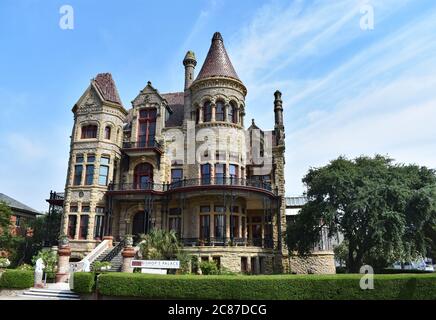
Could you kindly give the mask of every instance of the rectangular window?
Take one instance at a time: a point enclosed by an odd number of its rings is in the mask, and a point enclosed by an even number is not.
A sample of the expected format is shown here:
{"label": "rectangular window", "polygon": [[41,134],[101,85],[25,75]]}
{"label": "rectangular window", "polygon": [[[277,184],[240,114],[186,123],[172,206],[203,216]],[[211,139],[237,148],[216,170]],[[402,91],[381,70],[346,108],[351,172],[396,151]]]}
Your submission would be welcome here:
{"label": "rectangular window", "polygon": [[224,183],[225,171],[225,164],[215,164],[215,176],[216,184],[222,184]]}
{"label": "rectangular window", "polygon": [[241,272],[243,273],[247,273],[248,271],[248,261],[247,257],[241,257]]}
{"label": "rectangular window", "polygon": [[209,213],[210,211],[210,206],[200,206],[200,212],[203,213]]}
{"label": "rectangular window", "polygon": [[239,216],[231,216],[231,229],[230,227],[231,232],[231,236],[235,238],[239,238]]}
{"label": "rectangular window", "polygon": [[230,166],[229,164],[229,174],[230,178],[234,181],[232,182],[236,182],[236,180],[238,177],[238,166],[236,165],[231,164]]}
{"label": "rectangular window", "polygon": [[99,171],[99,185],[106,186],[108,182],[108,179],[109,167],[104,165],[101,165]]}
{"label": "rectangular window", "polygon": [[76,206],[70,206],[70,212],[78,212],[78,207]]}
{"label": "rectangular window", "polygon": [[105,208],[103,207],[96,207],[95,212],[98,213],[103,214],[105,210]]}
{"label": "rectangular window", "polygon": [[75,215],[69,215],[68,218],[68,227],[67,234],[70,239],[74,239],[75,237],[76,230],[77,216]]}
{"label": "rectangular window", "polygon": [[211,165],[209,164],[203,164],[205,165],[201,165],[201,174],[202,184],[210,184],[211,172],[210,173]]}
{"label": "rectangular window", "polygon": [[219,214],[221,215],[216,215],[214,216],[215,230],[215,238],[224,238],[225,236],[225,215]]}
{"label": "rectangular window", "polygon": [[97,240],[101,240],[103,235],[103,222],[104,216],[100,215],[96,215],[95,217],[94,230],[94,238]]}
{"label": "rectangular window", "polygon": [[95,161],[95,155],[93,154],[88,154],[87,157],[87,162],[90,163],[94,163]]}
{"label": "rectangular window", "polygon": [[74,178],[73,185],[81,185],[82,181],[82,176],[83,166],[81,165],[76,165],[74,171]]}
{"label": "rectangular window", "polygon": [[172,183],[181,181],[183,178],[183,169],[172,169],[171,172],[171,181]]}
{"label": "rectangular window", "polygon": [[87,215],[81,215],[80,218],[79,238],[80,239],[86,239],[88,234],[88,228],[89,216]]}
{"label": "rectangular window", "polygon": [[95,125],[88,125],[82,127],[81,138],[84,139],[96,138],[97,136],[97,126]]}
{"label": "rectangular window", "polygon": [[232,213],[239,213],[239,207],[237,206],[233,206],[232,209]]}
{"label": "rectangular window", "polygon": [[181,218],[179,217],[170,217],[169,220],[169,230],[173,230],[179,235],[181,235]]}
{"label": "rectangular window", "polygon": [[86,165],[86,173],[85,184],[88,185],[92,185],[93,183],[94,169],[94,165]]}
{"label": "rectangular window", "polygon": [[90,207],[88,206],[82,206],[82,208],[81,212],[90,212]]}
{"label": "rectangular window", "polygon": [[205,240],[210,238],[210,216],[208,215],[200,215],[200,239],[201,239]]}
{"label": "rectangular window", "polygon": [[215,255],[212,259],[213,261],[216,265],[219,270],[221,266],[220,260],[220,257],[216,256]]}
{"label": "rectangular window", "polygon": [[169,215],[181,215],[181,208],[170,208],[169,211]]}
{"label": "rectangular window", "polygon": [[76,157],[76,163],[83,163],[84,158],[83,155],[84,154],[77,154]]}
{"label": "rectangular window", "polygon": [[225,208],[224,206],[216,205],[214,207],[214,212],[223,213],[225,212]]}
{"label": "rectangular window", "polygon": [[246,217],[241,217],[241,224],[242,234],[242,238],[244,238],[245,240],[246,236]]}
{"label": "rectangular window", "polygon": [[15,227],[20,227],[21,223],[21,217],[19,216],[15,216]]}

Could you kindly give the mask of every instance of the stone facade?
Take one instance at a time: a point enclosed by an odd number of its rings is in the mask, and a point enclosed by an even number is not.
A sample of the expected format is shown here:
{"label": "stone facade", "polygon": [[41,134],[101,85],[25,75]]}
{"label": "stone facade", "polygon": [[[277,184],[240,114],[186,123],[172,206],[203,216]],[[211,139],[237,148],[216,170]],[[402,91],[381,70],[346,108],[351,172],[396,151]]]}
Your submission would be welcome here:
{"label": "stone facade", "polygon": [[275,126],[271,132],[259,129],[253,120],[249,128],[245,129],[245,100],[247,89],[237,75],[226,52],[221,34],[216,33],[212,40],[211,47],[198,76],[195,78],[196,57],[192,50],[187,53],[183,62],[185,69],[185,84],[183,93],[160,93],[149,81],[132,102],[132,109],[124,109],[111,74],[98,74],[73,108],[74,120],[66,185],[62,229],[70,238],[72,257],[78,259],[95,248],[104,236],[113,236],[116,243],[131,234],[137,239],[154,228],[175,231],[185,246],[185,250],[201,259],[214,259],[222,266],[234,272],[267,273],[284,272],[287,262],[283,235],[286,227],[285,208],[285,182],[284,178],[285,148],[282,100],[279,90],[274,95]]}

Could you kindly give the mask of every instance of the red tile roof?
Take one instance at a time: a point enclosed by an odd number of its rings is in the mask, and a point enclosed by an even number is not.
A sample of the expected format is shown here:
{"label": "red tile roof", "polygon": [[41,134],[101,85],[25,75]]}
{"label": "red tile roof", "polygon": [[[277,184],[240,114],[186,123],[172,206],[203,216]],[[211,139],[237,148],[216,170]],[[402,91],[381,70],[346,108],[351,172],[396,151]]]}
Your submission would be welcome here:
{"label": "red tile roof", "polygon": [[99,73],[94,80],[97,87],[104,99],[107,101],[115,103],[122,105],[122,103],[117,90],[114,80],[112,79],[112,75],[109,73]]}
{"label": "red tile roof", "polygon": [[216,32],[213,37],[211,46],[207,55],[204,63],[195,81],[206,78],[219,76],[222,77],[227,77],[235,79],[240,80],[232,64],[224,46],[223,38],[219,32]]}

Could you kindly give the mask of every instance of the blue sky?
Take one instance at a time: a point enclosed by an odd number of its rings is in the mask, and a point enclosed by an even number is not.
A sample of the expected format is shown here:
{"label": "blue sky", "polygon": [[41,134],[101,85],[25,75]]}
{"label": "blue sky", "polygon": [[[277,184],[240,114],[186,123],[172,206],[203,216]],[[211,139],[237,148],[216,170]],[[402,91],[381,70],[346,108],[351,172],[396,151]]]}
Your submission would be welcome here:
{"label": "blue sky", "polygon": [[[388,154],[400,162],[414,163],[436,168],[436,5],[433,0],[301,1],[212,0],[160,1],[113,1],[79,0],[61,1],[1,0],[0,6],[0,191],[40,210],[47,210],[45,199],[51,189],[61,191],[64,187],[73,118],[71,108],[87,87],[90,79],[100,72],[112,72],[125,107],[130,107],[130,103],[149,80],[162,92],[182,91],[183,87],[183,67],[181,61],[186,50],[194,50],[200,65],[204,61],[213,33],[220,30],[237,73],[248,88],[246,124],[254,117],[257,124],[266,129],[273,128],[273,93],[277,88],[283,92],[286,133],[286,187],[288,195],[298,195],[304,191],[301,179],[311,166],[321,166],[340,155],[354,157],[359,155]],[[74,7],[74,30],[62,30],[59,26],[59,8],[66,3]],[[369,3],[374,9],[374,30],[360,29],[361,6]]]}

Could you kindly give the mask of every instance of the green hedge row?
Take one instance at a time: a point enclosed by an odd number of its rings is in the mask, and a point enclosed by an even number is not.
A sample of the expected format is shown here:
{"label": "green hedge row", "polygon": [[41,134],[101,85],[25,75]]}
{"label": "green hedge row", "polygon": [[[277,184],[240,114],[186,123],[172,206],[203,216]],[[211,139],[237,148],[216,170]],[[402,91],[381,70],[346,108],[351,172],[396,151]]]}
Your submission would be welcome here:
{"label": "green hedge row", "polygon": [[91,272],[75,272],[73,276],[73,287],[75,287],[71,290],[77,293],[92,293],[95,287],[95,274]]}
{"label": "green hedge row", "polygon": [[20,270],[8,269],[1,275],[0,280],[0,288],[9,289],[24,289],[29,288],[34,286],[34,275],[33,271]]}
{"label": "green hedge row", "polygon": [[99,276],[98,283],[99,294],[110,296],[138,297],[146,299],[221,299],[244,300],[256,299],[301,300],[313,299],[326,300],[395,299],[436,299],[436,275],[421,274],[417,275],[404,274],[398,275],[374,275],[374,290],[362,290],[359,285],[362,275],[355,274],[333,275],[283,275],[261,276],[186,276],[130,274],[126,273],[112,273]]}

